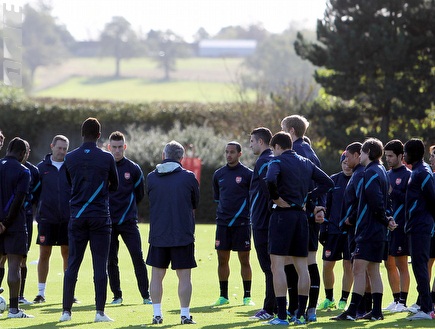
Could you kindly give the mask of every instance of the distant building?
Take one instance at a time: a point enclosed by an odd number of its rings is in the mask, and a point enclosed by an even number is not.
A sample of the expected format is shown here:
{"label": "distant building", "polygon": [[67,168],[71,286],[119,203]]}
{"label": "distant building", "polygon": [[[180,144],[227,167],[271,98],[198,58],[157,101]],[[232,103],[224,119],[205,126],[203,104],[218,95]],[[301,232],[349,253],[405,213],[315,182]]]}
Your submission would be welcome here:
{"label": "distant building", "polygon": [[214,40],[201,40],[198,45],[198,57],[246,57],[251,55],[255,52],[257,44],[257,40],[243,39]]}

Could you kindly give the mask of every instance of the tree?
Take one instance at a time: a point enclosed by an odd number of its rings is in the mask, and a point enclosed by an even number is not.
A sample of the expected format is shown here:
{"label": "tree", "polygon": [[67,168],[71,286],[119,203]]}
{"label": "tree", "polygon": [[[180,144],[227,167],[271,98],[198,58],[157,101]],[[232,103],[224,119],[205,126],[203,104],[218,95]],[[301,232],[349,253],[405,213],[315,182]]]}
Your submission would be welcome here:
{"label": "tree", "polygon": [[353,100],[363,105],[366,115],[373,120],[367,123],[370,131],[378,134],[381,139],[385,141],[394,136],[394,129],[407,129],[414,124],[410,118],[410,112],[415,120],[421,120],[425,118],[427,110],[431,108],[435,86],[435,77],[433,73],[435,44],[434,28],[435,0],[329,0],[323,20],[319,20],[317,26],[317,42],[307,42],[300,32],[294,45],[297,54],[320,68],[315,71],[315,79],[325,90],[327,94],[340,97],[345,100]]}
{"label": "tree", "polygon": [[151,55],[158,64],[159,67],[163,69],[165,82],[170,80],[170,73],[176,70],[176,59],[179,57],[183,57],[188,56],[191,52],[186,43],[181,36],[179,36],[170,30],[160,31],[150,30],[148,34],[147,41],[148,47],[151,51]]}
{"label": "tree", "polygon": [[312,77],[315,68],[310,64],[300,59],[296,54],[292,45],[296,38],[296,31],[290,29],[280,34],[273,34],[258,43],[255,53],[244,61],[244,65],[248,68],[248,72],[242,76],[242,83],[245,88],[251,88],[256,90],[258,99],[264,101],[269,95],[273,95],[273,101],[279,103],[278,106],[285,103],[292,104],[303,102],[314,97],[317,88]]}
{"label": "tree", "polygon": [[256,24],[252,24],[247,27],[239,26],[241,25],[223,27],[212,39],[253,39],[258,41],[262,41],[266,39],[270,34],[263,26],[260,22]]}
{"label": "tree", "polygon": [[[57,24],[54,17],[51,14],[51,7],[40,1],[39,8],[35,9],[28,4],[23,7],[24,18],[22,28],[23,33],[22,37],[23,43],[23,60],[24,64],[29,70],[30,77],[28,83],[32,84],[35,72],[38,67],[48,65],[57,64],[69,56],[68,50],[64,41],[74,42],[74,40],[67,30],[62,26]],[[27,90],[31,87],[27,85]]]}
{"label": "tree", "polygon": [[134,57],[139,54],[141,49],[139,41],[135,33],[131,28],[131,24],[123,17],[119,16],[114,16],[110,22],[106,24],[104,29],[101,34],[100,38],[101,54],[115,57],[115,76],[117,79],[120,75],[120,64],[122,59]]}

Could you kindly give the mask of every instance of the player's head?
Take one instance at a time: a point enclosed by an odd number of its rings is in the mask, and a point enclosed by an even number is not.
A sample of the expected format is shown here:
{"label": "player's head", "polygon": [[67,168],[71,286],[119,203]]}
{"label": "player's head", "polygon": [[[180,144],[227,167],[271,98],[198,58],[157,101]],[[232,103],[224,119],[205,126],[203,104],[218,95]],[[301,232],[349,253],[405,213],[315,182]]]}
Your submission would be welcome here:
{"label": "player's head", "polygon": [[402,164],[403,155],[404,149],[403,144],[400,140],[396,139],[395,139],[388,142],[387,143],[384,147],[384,151],[385,157],[387,163],[390,168],[397,168],[401,166]]}
{"label": "player's head", "polygon": [[5,137],[3,134],[3,133],[0,129],[0,151],[2,148],[4,143]]}
{"label": "player's head", "polygon": [[57,162],[61,162],[64,161],[65,156],[68,151],[69,145],[69,140],[66,136],[62,135],[55,135],[53,139],[50,145],[50,146],[52,153],[52,160]]}
{"label": "player's head", "polygon": [[346,158],[346,162],[348,166],[352,169],[359,164],[359,158],[360,156],[362,143],[358,142],[353,142],[346,147],[346,155],[345,153]]}
{"label": "player's head", "polygon": [[227,163],[230,167],[235,166],[239,163],[239,160],[242,154],[242,149],[241,144],[235,141],[232,141],[226,144],[225,153]]}
{"label": "player's head", "polygon": [[81,128],[82,136],[85,140],[93,140],[97,141],[101,134],[101,125],[97,119],[95,118],[90,117],[84,121]]}
{"label": "player's head", "polygon": [[424,144],[422,140],[416,138],[412,138],[405,143],[404,148],[404,159],[406,163],[412,165],[417,162],[422,160],[424,155]]}
{"label": "player's head", "polygon": [[174,140],[171,141],[165,145],[163,152],[163,158],[164,160],[168,159],[173,160],[179,162],[183,159],[185,150],[183,146],[178,142]]}
{"label": "player's head", "polygon": [[281,127],[284,132],[293,133],[297,138],[303,137],[305,133],[309,126],[309,124],[308,120],[304,117],[300,115],[292,115],[285,117],[281,122]]}
{"label": "player's head", "polygon": [[255,155],[257,155],[261,154],[264,150],[268,148],[272,135],[271,131],[267,128],[263,127],[258,127],[251,131],[250,136],[251,134],[250,141],[250,147]]}
{"label": "player's head", "polygon": [[121,160],[124,156],[124,152],[125,152],[127,146],[125,143],[125,138],[124,134],[118,131],[117,131],[110,133],[108,148],[110,152],[111,152],[115,159],[117,161]]}
{"label": "player's head", "polygon": [[270,145],[275,156],[277,156],[281,155],[284,151],[289,150],[292,148],[292,142],[290,134],[286,132],[282,131],[277,133],[271,138]]}
{"label": "player's head", "polygon": [[26,144],[26,141],[18,137],[14,137],[9,143],[7,149],[7,155],[15,157],[21,163],[24,159],[28,148]]}
{"label": "player's head", "polygon": [[383,155],[383,145],[381,141],[375,138],[368,138],[363,144],[361,148],[360,162],[362,165],[366,165],[371,161],[380,161],[380,160]]}

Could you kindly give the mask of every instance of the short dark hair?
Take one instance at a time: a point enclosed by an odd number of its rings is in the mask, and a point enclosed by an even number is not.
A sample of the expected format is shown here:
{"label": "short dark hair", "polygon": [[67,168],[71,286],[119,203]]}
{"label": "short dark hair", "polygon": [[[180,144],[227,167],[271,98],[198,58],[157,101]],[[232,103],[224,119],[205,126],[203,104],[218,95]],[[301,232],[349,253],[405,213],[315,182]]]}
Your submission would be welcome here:
{"label": "short dark hair", "polygon": [[27,151],[27,147],[26,142],[22,139],[18,137],[14,137],[9,143],[7,148],[7,152],[10,153],[19,154],[24,151],[25,152]]}
{"label": "short dark hair", "polygon": [[402,154],[403,156],[404,150],[403,143],[399,140],[397,139],[395,139],[388,142],[387,143],[384,147],[384,151],[391,151],[397,156]]}
{"label": "short dark hair", "polygon": [[237,151],[240,153],[242,149],[241,146],[241,144],[235,141],[230,141],[232,142],[228,142],[227,145],[228,147],[228,145],[232,145],[236,146]]}
{"label": "short dark hair", "polygon": [[410,161],[410,165],[411,164],[423,159],[424,155],[424,144],[422,140],[416,138],[412,138],[405,143],[404,148],[404,152],[406,152]]}
{"label": "short dark hair", "polygon": [[346,151],[347,151],[352,154],[358,153],[359,155],[361,152],[362,143],[358,142],[353,142],[346,147]]}
{"label": "short dark hair", "polygon": [[361,148],[363,152],[368,154],[368,157],[371,161],[380,159],[382,157],[383,153],[383,145],[381,141],[375,138],[368,138],[363,144]]}
{"label": "short dark hair", "polygon": [[83,137],[87,138],[91,138],[97,140],[101,132],[101,125],[97,119],[92,117],[90,117],[84,121],[81,128],[82,136]]}
{"label": "short dark hair", "polygon": [[123,133],[119,131],[114,131],[116,132],[112,132],[109,137],[109,141],[125,141],[125,137]]}
{"label": "short dark hair", "polygon": [[307,130],[309,126],[309,124],[308,120],[304,117],[300,115],[292,115],[285,117],[281,122],[281,127],[287,131],[288,133],[292,127],[293,128],[294,128],[295,135],[298,137],[303,137]]}
{"label": "short dark hair", "polygon": [[272,137],[272,133],[271,133],[270,129],[269,129],[265,127],[260,127],[253,129],[250,134],[250,135],[254,136],[256,140],[260,140],[259,139],[263,140],[264,143],[268,145],[269,144]]}
{"label": "short dark hair", "polygon": [[69,140],[66,136],[62,135],[55,135],[53,139],[51,144],[53,145],[57,145],[56,144],[58,140],[65,142],[69,145]]}
{"label": "short dark hair", "polygon": [[286,132],[282,131],[277,133],[271,138],[270,145],[271,147],[275,147],[277,145],[278,145],[283,149],[291,149],[292,147],[292,142],[290,134]]}

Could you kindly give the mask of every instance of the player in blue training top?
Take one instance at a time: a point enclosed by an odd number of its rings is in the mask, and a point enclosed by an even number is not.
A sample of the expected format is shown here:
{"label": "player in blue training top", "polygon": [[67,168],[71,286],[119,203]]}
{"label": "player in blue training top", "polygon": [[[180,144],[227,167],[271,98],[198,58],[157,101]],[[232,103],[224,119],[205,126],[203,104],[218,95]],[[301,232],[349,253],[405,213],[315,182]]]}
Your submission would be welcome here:
{"label": "player in blue training top", "polygon": [[105,322],[114,321],[104,313],[107,294],[107,266],[110,243],[111,229],[111,222],[109,210],[109,191],[116,191],[118,187],[118,179],[115,160],[111,154],[98,148],[96,143],[101,134],[101,126],[96,118],[88,118],[83,123],[81,129],[83,144],[78,148],[68,153],[65,158],[65,164],[71,180],[72,190],[70,204],[70,213],[71,217],[68,228],[69,236],[69,245],[68,266],[64,276],[63,297],[63,311],[60,322],[71,320],[71,312],[78,273],[88,242],[90,246],[93,264],[96,308],[95,322]]}
{"label": "player in blue training top", "polygon": [[[334,185],[330,177],[308,159],[297,154],[292,148],[292,140],[290,134],[283,132],[279,132],[273,136],[270,142],[275,158],[270,162],[266,176],[266,180],[271,198],[274,204],[270,219],[268,244],[275,292],[278,310],[278,317],[269,321],[268,324],[275,325],[288,325],[286,303],[287,284],[286,280],[285,265],[293,263],[298,275],[298,307],[294,315],[294,324],[305,324],[307,320],[306,309],[310,287],[310,277],[308,267],[308,256],[309,232],[307,216],[305,209],[306,203],[311,203],[328,192]],[[314,207],[316,221],[324,218],[325,211],[323,207]],[[311,191],[312,181],[316,182],[316,187]]]}
{"label": "player in blue training top", "polygon": [[327,310],[335,308],[337,306],[333,296],[333,291],[335,279],[334,274],[334,268],[337,261],[343,260],[342,295],[338,305],[338,309],[344,309],[348,295],[352,285],[353,281],[352,267],[348,245],[347,232],[343,232],[340,228],[341,215],[344,193],[352,174],[352,170],[347,164],[346,156],[346,151],[340,156],[340,163],[343,170],[338,173],[334,174],[330,177],[334,182],[334,189],[327,194],[325,222],[321,225],[320,241],[323,245],[323,252],[322,256],[323,262],[323,280],[326,298],[318,307],[319,310]]}
{"label": "player in blue training top", "polygon": [[216,233],[215,249],[217,250],[218,262],[218,272],[220,291],[220,296],[213,306],[225,305],[229,303],[228,290],[228,280],[230,273],[229,262],[231,250],[238,252],[239,259],[241,266],[241,272],[244,293],[243,300],[243,305],[255,305],[251,299],[250,289],[251,291],[252,273],[249,259],[251,246],[251,224],[249,214],[249,192],[252,176],[252,170],[247,167],[240,162],[240,158],[242,154],[241,145],[237,142],[233,141],[226,144],[225,153],[227,164],[216,170],[213,176],[213,183],[214,199],[217,204],[216,219],[217,226]]}
{"label": "player in blue training top", "polygon": [[[309,237],[309,246],[308,265],[311,283],[308,303],[307,318],[309,322],[313,322],[317,321],[316,310],[320,288],[320,275],[317,264],[317,256],[319,232],[321,223],[316,222],[313,210],[314,206],[325,207],[326,203],[326,198],[325,196],[317,200],[313,200],[313,205],[308,204],[306,209],[308,219],[310,236]],[[282,130],[290,134],[293,144],[292,149],[299,155],[311,160],[317,167],[321,168],[321,164],[319,159],[310,144],[310,140],[305,135],[306,131],[309,127],[309,123],[307,119],[300,115],[291,115],[284,118],[281,122],[281,126]],[[293,265],[287,265],[286,268],[287,281],[289,285],[289,292],[290,298],[288,308],[289,313],[293,315],[297,304],[297,273]],[[313,181],[310,186],[310,190],[315,189],[315,184]]]}
{"label": "player in blue training top", "polygon": [[123,300],[122,295],[118,262],[119,236],[121,236],[128,250],[132,260],[139,290],[144,304],[151,304],[149,292],[149,284],[147,271],[142,251],[141,238],[138,226],[138,211],[137,204],[144,198],[144,178],[140,166],[124,156],[125,151],[127,147],[124,135],[120,131],[116,131],[110,134],[108,148],[116,160],[119,184],[117,191],[110,192],[110,214],[112,222],[112,231],[110,247],[108,268],[109,284],[114,296],[111,304],[121,304]]}
{"label": "player in blue training top", "polygon": [[431,239],[433,233],[435,216],[435,189],[433,173],[428,164],[423,161],[424,151],[424,143],[419,139],[409,139],[404,146],[404,159],[407,164],[412,165],[412,171],[408,183],[405,201],[406,216],[405,231],[407,235],[410,254],[419,297],[420,309],[417,313],[406,319],[415,320],[425,319],[429,320],[434,318],[433,305],[431,300],[428,267]]}
{"label": "player in blue training top", "polygon": [[262,309],[252,316],[251,319],[266,320],[273,318],[273,314],[276,313],[276,303],[273,285],[273,279],[268,251],[268,234],[270,211],[268,189],[264,179],[266,175],[268,163],[274,157],[269,145],[272,135],[271,131],[268,128],[262,127],[254,129],[251,133],[250,146],[254,154],[259,156],[255,164],[250,189],[251,218],[253,239],[259,264],[265,276],[265,296]]}
{"label": "player in blue training top", "polygon": [[392,291],[394,300],[384,309],[391,312],[403,312],[407,310],[406,304],[410,282],[410,277],[408,267],[408,258],[409,252],[404,228],[405,224],[405,200],[406,190],[411,171],[403,164],[403,151],[404,153],[403,143],[399,140],[395,139],[388,142],[384,148],[385,157],[389,170],[387,174],[390,186],[389,192],[392,205],[393,216],[399,228],[390,233],[390,240],[388,252],[388,258],[385,264],[387,270],[389,283]]}
{"label": "player in blue training top", "polygon": [[380,263],[385,259],[387,244],[387,230],[394,230],[397,226],[391,214],[390,202],[388,194],[389,184],[386,171],[381,162],[381,158],[383,154],[383,147],[382,142],[374,138],[369,138],[363,144],[361,148],[360,163],[365,166],[364,176],[359,196],[359,200],[356,224],[355,225],[355,239],[356,247],[353,255],[354,259],[353,269],[354,279],[354,284],[351,301],[348,309],[344,312],[336,317],[332,318],[334,320],[355,320],[358,306],[363,297],[366,285],[366,273],[370,280],[373,302],[373,306],[372,310],[362,317],[373,321],[383,319],[382,310],[382,304],[383,286],[380,274]]}
{"label": "player in blue training top", "polygon": [[26,155],[27,149],[26,142],[20,138],[16,137],[9,142],[6,155],[3,159],[0,159],[0,254],[6,255],[8,263],[9,309],[8,318],[33,318],[33,316],[27,314],[18,308],[18,302],[21,276],[20,265],[28,250],[27,241],[28,243],[25,210],[23,205],[30,186],[30,171],[22,163]]}

